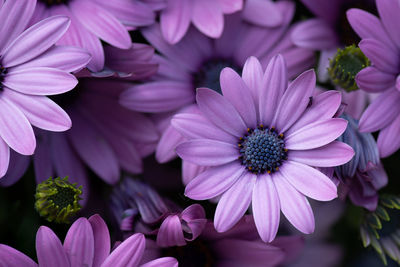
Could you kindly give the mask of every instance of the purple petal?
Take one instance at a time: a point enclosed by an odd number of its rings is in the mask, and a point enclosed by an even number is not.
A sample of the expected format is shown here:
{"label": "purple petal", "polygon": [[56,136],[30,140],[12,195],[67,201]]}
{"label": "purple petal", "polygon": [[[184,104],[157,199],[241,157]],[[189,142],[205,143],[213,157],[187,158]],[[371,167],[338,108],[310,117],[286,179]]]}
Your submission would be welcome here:
{"label": "purple petal", "polygon": [[279,170],[284,178],[291,183],[294,188],[301,193],[311,198],[321,201],[329,201],[337,197],[337,190],[336,186],[329,178],[319,171],[307,165],[293,161],[289,161],[285,162]]}
{"label": "purple petal", "polygon": [[215,0],[193,0],[192,13],[192,23],[196,26],[198,30],[207,36],[213,38],[219,38],[222,33],[224,25],[224,17],[222,11],[218,5]]}
{"label": "purple petal", "polygon": [[257,113],[257,118],[259,115],[258,101],[259,97],[259,90],[262,86],[263,75],[264,75],[262,67],[258,59],[252,56],[247,59],[244,65],[242,73],[242,78],[245,83],[250,90],[251,94],[252,93],[254,105],[255,105]]}
{"label": "purple petal", "polygon": [[398,25],[400,25],[400,19],[397,14],[400,14],[400,2],[391,0],[376,0],[376,5],[382,22],[387,32],[398,47],[400,47],[400,34],[398,30]]}
{"label": "purple petal", "polygon": [[335,118],[322,121],[318,121],[307,125],[286,137],[285,140],[285,147],[290,150],[306,150],[320,147],[330,143],[340,136],[345,130],[347,126],[347,121],[343,119]]}
{"label": "purple petal", "polygon": [[52,160],[51,150],[50,143],[50,137],[51,133],[40,129],[35,129],[35,134],[37,138],[37,145],[33,159],[34,169],[35,173],[36,183],[40,183],[51,177],[55,174],[53,164],[49,164]]}
{"label": "purple petal", "polygon": [[339,19],[339,12],[341,11],[342,1],[331,1],[309,0],[301,0],[302,3],[314,14],[318,17],[322,18],[327,21],[331,23],[336,23]]}
{"label": "purple petal", "polygon": [[313,232],[315,227],[314,216],[310,205],[308,201],[305,196],[300,193],[279,173],[274,173],[273,179],[275,186],[279,196],[281,207],[282,212],[292,225],[305,234],[309,234]]}
{"label": "purple petal", "polygon": [[10,44],[2,56],[2,63],[3,67],[9,68],[28,61],[34,58],[44,52],[57,42],[66,31],[68,29],[70,22],[68,18],[64,16],[55,16],[43,20],[34,25],[29,28]]}
{"label": "purple petal", "polygon": [[[15,152],[11,151],[8,169],[5,175],[0,181],[0,186],[5,187],[11,186],[12,185],[19,181],[28,168],[30,164],[31,160],[29,156],[23,156]],[[1,139],[0,138],[1,142],[5,142]],[[3,155],[4,157],[4,152]],[[49,177],[51,176],[46,176]]]}
{"label": "purple petal", "polygon": [[207,139],[197,139],[184,142],[177,146],[176,153],[183,159],[198,165],[203,166],[216,166],[231,162],[237,159],[239,155],[239,151],[237,146],[224,142]]}
{"label": "purple petal", "polygon": [[359,46],[362,51],[370,60],[375,67],[380,70],[384,72],[393,74],[397,74],[399,70],[399,63],[400,63],[398,59],[400,56],[398,53],[391,52],[386,45],[385,45],[378,40],[372,39],[363,39],[359,44]]}
{"label": "purple petal", "polygon": [[249,89],[242,79],[233,69],[229,68],[225,68],[221,71],[220,78],[221,89],[225,98],[228,99],[238,112],[247,126],[253,128],[253,129],[257,127],[257,118],[253,100],[251,93]]}
{"label": "purple petal", "polygon": [[239,178],[243,174],[244,168],[237,162],[233,162],[227,164],[215,167],[208,169],[200,174],[190,181],[186,187],[185,191],[185,195],[193,199],[197,200],[201,200],[210,199],[217,196],[221,194],[230,188]]}
{"label": "purple petal", "polygon": [[175,258],[169,257],[162,257],[139,266],[142,267],[178,267],[178,262]]}
{"label": "purple petal", "polygon": [[3,140],[14,150],[19,153],[25,155],[32,155],[34,152],[36,146],[36,142],[33,130],[28,120],[20,110],[12,103],[4,98],[0,98],[0,135]]}
{"label": "purple petal", "polygon": [[10,71],[5,78],[3,84],[8,87],[14,90],[25,94],[40,95],[53,95],[63,93],[68,91],[74,88],[78,82],[76,78],[72,75],[64,71],[56,69],[44,67],[34,67],[36,68],[31,68],[15,70],[10,70]]}
{"label": "purple petal", "polygon": [[309,102],[309,98],[314,90],[316,81],[315,73],[312,69],[302,74],[291,83],[285,92],[281,99],[271,126],[275,126],[280,133],[284,133],[288,129],[297,121],[306,108]]}
{"label": "purple petal", "polygon": [[271,176],[267,174],[258,176],[253,190],[252,201],[252,209],[255,223],[259,234],[261,238],[264,242],[270,242],[275,239],[278,230],[280,218],[280,208],[279,197],[276,190]]}
{"label": "purple petal", "polygon": [[355,79],[359,88],[369,93],[377,93],[386,90],[394,85],[395,81],[395,77],[393,74],[382,72],[374,67],[368,67],[363,69],[356,75]]}
{"label": "purple petal", "polygon": [[275,3],[271,1],[255,0],[248,0],[245,4],[242,14],[243,18],[247,21],[254,24],[259,26],[270,27],[275,27],[281,25],[283,22],[283,16],[278,8]]}
{"label": "purple petal", "polygon": [[120,244],[107,258],[102,265],[102,267],[130,266],[138,266],[142,258],[145,247],[145,239],[143,234],[134,234]]}
{"label": "purple petal", "polygon": [[94,3],[90,1],[79,2],[73,1],[69,5],[72,12],[79,21],[91,32],[103,40],[112,45],[119,48],[123,49],[127,49],[131,47],[132,43],[128,32],[124,26],[109,12],[105,9]]}
{"label": "purple petal", "polygon": [[190,1],[182,0],[168,0],[167,8],[162,11],[160,17],[160,21],[162,34],[166,41],[171,44],[175,44],[179,42],[183,37],[187,31],[189,27],[191,18],[191,14],[192,4]]}
{"label": "purple petal", "polygon": [[49,228],[45,226],[41,226],[38,230],[36,236],[36,249],[38,260],[39,265],[42,267],[55,267],[53,266],[62,267],[69,267],[70,265],[67,255],[60,241],[53,231]]}
{"label": "purple petal", "polygon": [[93,261],[94,253],[94,242],[93,231],[91,225],[86,218],[81,217],[74,222],[69,229],[64,241],[64,248],[68,256],[71,266],[91,266]]}
{"label": "purple petal", "polygon": [[120,94],[120,103],[124,106],[130,109],[143,112],[162,112],[175,110],[194,102],[194,94],[193,89],[184,82],[174,81],[157,81],[153,82],[149,82],[144,84],[134,86]]}
{"label": "purple petal", "polygon": [[245,133],[247,128],[245,124],[235,108],[228,100],[221,95],[214,91],[210,89],[206,88],[198,88],[197,93],[196,100],[201,111],[203,112],[204,116],[211,120],[214,124],[229,133],[235,136],[240,137]]}
{"label": "purple petal", "polygon": [[78,47],[70,46],[54,46],[44,53],[30,61],[22,65],[23,68],[44,67],[56,68],[68,72],[73,72],[78,71],[85,67],[91,59],[91,55],[85,50]]}
{"label": "purple petal", "polygon": [[110,235],[107,226],[102,218],[97,214],[95,214],[88,219],[89,222],[93,231],[94,243],[94,248],[93,267],[100,267],[109,254],[110,252]]}
{"label": "purple petal", "polygon": [[190,163],[186,161],[183,161],[182,164],[182,181],[185,186],[198,175],[200,174],[209,168],[209,167],[200,166]]}
{"label": "purple petal", "polygon": [[390,124],[400,112],[400,105],[398,104],[400,101],[400,92],[393,88],[384,92],[375,99],[368,107],[365,111],[360,119],[359,126],[360,131],[365,132],[372,132],[383,128]]}
{"label": "purple petal", "polygon": [[289,159],[293,161],[299,162],[307,165],[319,167],[332,167],[342,165],[346,163],[351,160],[354,155],[354,150],[348,145],[344,143],[336,141],[335,141],[322,147],[317,148],[308,150],[294,150],[289,152]]}
{"label": "purple petal", "polygon": [[400,115],[398,115],[390,125],[380,131],[380,133],[378,137],[377,144],[379,151],[380,157],[387,157],[394,153],[395,152],[400,148],[400,140],[399,136],[400,130]]}
{"label": "purple petal", "polygon": [[314,50],[324,50],[332,48],[336,46],[338,42],[335,30],[330,25],[322,19],[310,19],[302,22],[295,27],[291,34],[291,37],[294,44],[300,47],[308,48]]}
{"label": "purple petal", "polygon": [[171,215],[166,218],[165,218],[160,227],[157,236],[157,245],[161,247],[178,246],[182,246],[186,245],[186,242],[184,238],[182,226],[179,217],[176,215]]}
{"label": "purple petal", "polygon": [[230,14],[243,9],[243,0],[218,0],[219,3],[224,14]]}
{"label": "purple petal", "polygon": [[34,267],[38,266],[34,261],[24,254],[13,248],[3,244],[0,244],[0,254],[1,264],[6,267],[18,267],[23,266],[30,267]]}
{"label": "purple petal", "polygon": [[332,118],[336,113],[341,104],[341,93],[334,90],[330,90],[313,97],[312,106],[308,107],[299,119],[292,126],[285,134],[287,136],[296,131],[306,126],[311,123],[318,121],[326,120]]}
{"label": "purple petal", "polygon": [[260,115],[260,120],[264,125],[269,126],[272,121],[275,112],[278,106],[279,102],[287,87],[288,81],[286,65],[284,58],[280,55],[277,55],[270,60],[266,69],[265,73],[263,77],[262,87],[258,88],[259,109]]}
{"label": "purple petal", "polygon": [[222,196],[218,203],[215,213],[214,219],[214,223],[215,229],[219,232],[224,232],[230,229],[242,218],[249,206],[251,202],[252,193],[255,182],[256,182],[257,176],[251,173],[247,172],[234,183]]}
{"label": "purple petal", "polygon": [[10,150],[8,145],[0,138],[0,178],[4,176],[7,172],[10,160]]}
{"label": "purple petal", "polygon": [[24,114],[27,118],[31,124],[39,128],[51,131],[65,131],[71,128],[71,121],[67,113],[59,106],[54,102],[48,98],[44,96],[31,96],[24,94],[19,93],[11,90],[5,90],[2,94],[6,97],[16,105]]}
{"label": "purple petal", "polygon": [[191,241],[195,240],[202,232],[207,222],[205,212],[202,206],[198,204],[193,204],[188,207],[181,213],[181,217],[187,224],[190,230],[190,231],[187,232],[191,235],[190,236],[185,238],[186,240]]}
{"label": "purple petal", "polygon": [[8,1],[3,5],[1,6],[0,15],[2,22],[0,26],[0,53],[25,29],[35,9],[36,1],[32,0],[23,0],[21,1]]}
{"label": "purple petal", "polygon": [[388,46],[395,50],[395,46],[393,42],[387,33],[382,24],[380,19],[370,13],[360,9],[354,9],[354,8],[347,11],[347,18],[353,30],[363,39],[370,38],[381,41]]}
{"label": "purple petal", "polygon": [[176,146],[186,140],[172,125],[169,125],[167,129],[163,131],[163,135],[161,137],[156,149],[156,158],[159,163],[164,163],[169,161],[173,159],[177,156],[175,150]]}

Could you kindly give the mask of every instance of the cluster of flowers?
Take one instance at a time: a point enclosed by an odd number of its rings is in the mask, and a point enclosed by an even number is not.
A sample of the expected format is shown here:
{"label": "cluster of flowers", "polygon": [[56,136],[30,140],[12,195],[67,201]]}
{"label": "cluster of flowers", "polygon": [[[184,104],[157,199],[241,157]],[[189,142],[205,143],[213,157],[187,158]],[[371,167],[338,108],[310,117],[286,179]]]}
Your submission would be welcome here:
{"label": "cluster of flowers", "polygon": [[[51,222],[66,223],[73,221],[63,243],[49,227],[41,225],[36,234],[37,260],[40,266],[283,266],[331,266],[341,260],[339,255],[323,258],[324,250],[340,254],[340,249],[324,244],[324,232],[318,228],[313,239],[302,236],[290,228],[290,224],[303,234],[313,234],[316,224],[326,229],[335,221],[344,202],[363,208],[365,220],[359,225],[364,246],[372,246],[386,263],[386,255],[400,264],[400,228],[384,235],[382,222],[397,216],[386,211],[400,209],[400,198],[378,193],[389,181],[381,160],[400,150],[400,0],[300,0],[95,0],[1,0],[0,8],[0,187],[13,186],[32,166],[37,185],[35,207],[39,215]],[[162,196],[162,186],[170,188],[167,173],[158,173],[148,181],[142,159],[156,158],[150,168],[181,158],[180,178],[185,188],[178,186],[171,192],[184,202]],[[112,214],[113,233],[120,233],[111,238],[107,225],[97,212],[85,211],[92,217],[75,219],[82,207],[90,207],[90,199],[105,197],[110,204],[101,214]],[[37,266],[36,261],[3,243],[0,247],[0,266]],[[90,184],[98,176],[109,190],[106,196]],[[338,197],[343,201],[324,204],[313,202],[315,217],[308,198],[320,201],[330,201]],[[322,252],[318,258],[307,256],[309,250]],[[379,131],[377,142],[371,133]],[[150,180],[157,180],[159,191]]]}

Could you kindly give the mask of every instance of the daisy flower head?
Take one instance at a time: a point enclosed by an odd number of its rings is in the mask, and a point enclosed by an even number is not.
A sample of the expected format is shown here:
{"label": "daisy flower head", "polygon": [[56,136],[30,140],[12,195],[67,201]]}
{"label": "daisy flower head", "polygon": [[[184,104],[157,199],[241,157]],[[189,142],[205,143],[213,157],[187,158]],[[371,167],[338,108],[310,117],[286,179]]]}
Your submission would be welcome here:
{"label": "daisy flower head", "polygon": [[334,140],[346,130],[347,121],[339,118],[333,118],[341,103],[340,92],[330,91],[311,98],[315,85],[315,74],[313,70],[306,71],[288,85],[286,62],[280,54],[272,58],[264,74],[260,62],[252,56],[245,63],[241,77],[233,70],[227,67],[221,71],[220,80],[222,95],[208,88],[198,88],[196,98],[201,114],[180,114],[175,116],[172,121],[173,126],[189,140],[177,146],[176,152],[184,160],[198,165],[211,167],[191,180],[186,187],[185,194],[194,200],[203,200],[221,196],[215,212],[214,224],[217,231],[225,232],[235,225],[245,213],[251,203],[256,226],[262,240],[269,242],[275,238],[279,226],[280,210],[293,225],[303,233],[312,233],[314,229],[314,216],[306,196],[321,201],[329,201],[337,196],[336,186],[330,179],[314,167],[332,167],[346,163],[353,157],[354,151],[349,145]]}

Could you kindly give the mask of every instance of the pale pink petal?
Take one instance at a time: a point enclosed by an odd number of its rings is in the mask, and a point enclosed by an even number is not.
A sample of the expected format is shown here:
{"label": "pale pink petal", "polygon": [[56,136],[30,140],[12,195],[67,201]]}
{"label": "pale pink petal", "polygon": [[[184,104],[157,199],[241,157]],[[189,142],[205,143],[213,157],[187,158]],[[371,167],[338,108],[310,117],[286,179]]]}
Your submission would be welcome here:
{"label": "pale pink petal", "polygon": [[107,267],[128,266],[138,266],[142,258],[145,247],[145,239],[143,234],[134,234],[120,244],[107,258],[102,265],[102,267]]}
{"label": "pale pink petal", "polygon": [[157,236],[157,245],[161,247],[178,246],[182,246],[186,245],[186,242],[184,238],[182,226],[178,215],[172,215],[165,218],[160,227]]}
{"label": "pale pink petal", "polygon": [[66,253],[60,241],[53,231],[49,228],[45,226],[41,226],[38,230],[36,236],[36,249],[38,260],[40,267],[55,267],[53,266],[62,267],[71,267]]}
{"label": "pale pink petal", "polygon": [[109,254],[110,252],[110,244],[111,244],[109,231],[107,226],[103,219],[97,214],[95,214],[88,219],[89,222],[93,231],[94,243],[94,250],[93,267],[100,267]]}
{"label": "pale pink petal", "polygon": [[273,175],[273,181],[279,196],[281,207],[282,212],[292,225],[302,232],[306,234],[310,234],[314,231],[315,225],[314,216],[310,205],[308,201],[305,196],[300,193],[278,172]]}
{"label": "pale pink petal", "polygon": [[162,34],[166,41],[171,44],[175,44],[179,42],[183,37],[187,31],[189,27],[191,18],[191,13],[192,5],[191,1],[183,0],[167,0],[167,8],[162,11],[160,17],[160,22]]}
{"label": "pale pink petal", "polygon": [[192,13],[192,21],[199,31],[208,36],[212,38],[219,38],[222,33],[224,25],[224,17],[222,11],[220,7],[215,0],[193,0]]}
{"label": "pale pink petal", "polygon": [[185,195],[190,198],[197,200],[201,200],[210,199],[219,195],[223,193],[231,187],[242,175],[244,171],[244,167],[237,162],[233,162],[227,164],[215,167],[210,168],[200,174],[191,180],[188,184],[185,189]]}
{"label": "pale pink petal", "polygon": [[242,218],[249,206],[251,202],[252,193],[255,182],[256,182],[257,176],[254,174],[247,172],[234,183],[222,196],[218,203],[215,213],[214,219],[214,223],[215,229],[219,232],[224,232],[230,229]]}
{"label": "pale pink petal", "polygon": [[263,175],[259,175],[256,182],[254,186],[252,197],[252,209],[255,223],[259,234],[261,238],[264,242],[270,242],[275,239],[278,230],[280,218],[280,208],[279,197],[276,190],[271,176],[267,174]]}

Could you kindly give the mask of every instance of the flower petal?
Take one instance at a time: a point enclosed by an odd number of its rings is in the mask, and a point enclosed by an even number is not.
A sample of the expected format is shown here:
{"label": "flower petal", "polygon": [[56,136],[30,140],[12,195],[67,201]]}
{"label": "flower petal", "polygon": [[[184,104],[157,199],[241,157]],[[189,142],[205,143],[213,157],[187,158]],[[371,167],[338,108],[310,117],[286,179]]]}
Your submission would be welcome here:
{"label": "flower petal", "polygon": [[102,265],[102,267],[130,266],[138,266],[140,262],[144,252],[145,246],[145,239],[143,234],[138,233],[131,236],[120,244],[107,258]]}
{"label": "flower petal", "polygon": [[217,126],[229,133],[235,136],[240,137],[245,133],[247,128],[245,124],[235,108],[228,100],[221,95],[214,91],[210,89],[206,88],[198,88],[196,99],[199,107],[205,116]]}
{"label": "flower petal", "polygon": [[6,175],[8,168],[10,160],[10,150],[8,145],[0,138],[0,178]]}
{"label": "flower petal", "polygon": [[273,181],[279,196],[281,208],[282,212],[292,225],[302,232],[306,234],[310,234],[314,232],[315,226],[314,216],[310,205],[308,201],[305,196],[300,193],[278,172],[273,175]]}
{"label": "flower petal", "polygon": [[377,142],[377,144],[379,151],[380,157],[387,157],[394,153],[395,152],[400,148],[400,140],[399,136],[400,130],[400,115],[398,115],[390,125],[380,131]]}
{"label": "flower petal", "polygon": [[283,17],[279,9],[274,2],[270,1],[256,0],[248,0],[245,4],[242,13],[243,18],[247,21],[251,23],[260,26],[269,27],[273,27],[280,26],[284,22]]}
{"label": "flower petal", "polygon": [[279,227],[280,215],[280,208],[279,197],[276,190],[271,176],[267,174],[263,175],[259,175],[256,182],[253,190],[252,199],[252,209],[255,223],[259,234],[261,238],[264,242],[270,242],[275,239]]}
{"label": "flower petal", "polygon": [[185,195],[191,199],[200,200],[210,199],[219,195],[223,193],[231,187],[242,175],[244,171],[244,167],[237,162],[233,162],[227,164],[210,168],[200,174],[191,180],[188,184],[185,189]]}
{"label": "flower petal", "polygon": [[32,155],[34,152],[36,146],[36,142],[33,130],[28,120],[20,110],[12,103],[4,98],[0,98],[0,135],[3,140],[14,150],[19,153],[25,155]]}
{"label": "flower petal", "polygon": [[182,246],[186,245],[186,242],[184,238],[182,226],[179,217],[176,215],[171,215],[164,219],[164,220],[161,225],[157,234],[157,245],[161,247],[178,246]]}
{"label": "flower petal", "polygon": [[395,76],[392,74],[383,72],[374,67],[368,67],[363,69],[356,75],[355,79],[359,88],[369,93],[376,93],[381,92],[390,88],[394,85],[395,81]]}
{"label": "flower petal", "polygon": [[162,257],[139,266],[142,267],[178,267],[178,262],[175,258],[169,257]]}
{"label": "flower petal", "polygon": [[3,266],[12,267],[18,267],[22,266],[31,267],[36,267],[38,266],[34,261],[24,254],[17,250],[13,248],[3,244],[0,244],[0,255],[1,263]]}
{"label": "flower petal", "polygon": [[218,0],[219,3],[224,14],[230,14],[243,9],[243,0]]}
{"label": "flower petal", "polygon": [[184,231],[190,236],[185,237],[185,240],[190,241],[192,241],[196,239],[202,232],[207,222],[205,212],[202,206],[198,204],[193,204],[188,207],[184,210],[182,211],[181,215],[181,219],[185,221],[189,229],[189,230]]}
{"label": "flower petal", "polygon": [[387,46],[382,43],[378,40],[372,39],[363,39],[359,44],[359,46],[362,51],[368,58],[376,68],[386,73],[390,73],[394,75],[398,73],[399,69],[400,62],[398,58],[400,57],[399,53],[391,52],[387,47]]}
{"label": "flower petal", "polygon": [[320,147],[330,143],[340,136],[345,130],[347,126],[347,121],[343,119],[335,118],[322,121],[318,121],[307,125],[286,137],[285,140],[285,147],[290,150],[306,150]]}
{"label": "flower petal", "polygon": [[56,266],[61,267],[71,267],[66,253],[60,241],[53,231],[49,228],[45,226],[41,226],[38,230],[36,236],[36,249],[38,260],[40,267],[52,267]]}
{"label": "flower petal", "polygon": [[213,38],[218,38],[221,36],[224,26],[224,17],[222,11],[220,7],[215,0],[193,0],[192,13],[192,21],[198,30],[207,36]]}
{"label": "flower petal", "polygon": [[325,20],[317,18],[318,19],[309,19],[296,25],[291,34],[291,37],[294,44],[298,46],[315,50],[324,50],[332,48],[336,46],[338,42],[336,33],[332,27]]}
{"label": "flower petal", "polygon": [[246,61],[243,68],[242,74],[242,78],[245,83],[249,89],[253,97],[253,101],[255,105],[257,113],[257,117],[259,117],[259,109],[258,104],[259,100],[259,90],[262,86],[263,76],[264,75],[262,67],[260,63],[256,57],[250,56]]}
{"label": "flower petal", "polygon": [[391,38],[394,42],[400,49],[400,34],[398,30],[398,25],[400,25],[400,19],[398,15],[399,13],[400,15],[400,3],[399,1],[387,0],[376,0],[376,5],[382,22],[387,32],[390,36]]}
{"label": "flower petal", "polygon": [[34,67],[36,68],[31,68],[16,70],[11,70],[6,76],[3,83],[6,86],[14,90],[25,94],[40,95],[53,95],[63,93],[68,91],[72,89],[76,86],[78,82],[76,78],[72,75],[62,70],[44,67]]}
{"label": "flower petal", "polygon": [[43,20],[32,26],[25,31],[9,45],[2,56],[2,66],[8,68],[28,61],[34,58],[44,52],[57,42],[68,29],[70,22],[66,16],[54,16]]}
{"label": "flower petal", "polygon": [[64,248],[68,256],[71,266],[92,266],[94,254],[94,242],[93,231],[91,225],[86,218],[81,217],[74,222],[71,226],[65,238],[64,244]]}
{"label": "flower petal", "polygon": [[254,185],[256,181],[257,177],[256,175],[248,172],[246,172],[243,176],[238,179],[222,196],[218,203],[215,213],[214,219],[214,223],[215,229],[219,232],[224,232],[230,229],[242,218],[249,206],[251,202],[252,193]]}
{"label": "flower petal", "polygon": [[159,142],[158,143],[156,149],[156,153],[155,157],[159,163],[165,163],[177,157],[175,150],[178,144],[179,144],[186,140],[175,128],[170,125],[169,125],[166,130],[164,130]]}
{"label": "flower petal", "polygon": [[299,162],[307,165],[319,167],[332,167],[342,165],[346,163],[352,159],[354,155],[354,150],[348,145],[344,143],[336,141],[333,142],[321,147],[313,149],[307,150],[291,150],[289,153],[289,159],[293,161]]}
{"label": "flower petal", "polygon": [[97,214],[95,214],[88,219],[89,222],[93,231],[94,243],[94,250],[93,267],[100,267],[109,254],[110,252],[110,244],[111,244],[109,231],[107,226],[103,219]]}
{"label": "flower petal", "polygon": [[187,31],[190,25],[192,4],[190,1],[182,0],[168,0],[168,4],[166,8],[161,12],[160,19],[161,28],[162,34],[166,41],[171,44],[175,44],[179,42],[183,37]]}

